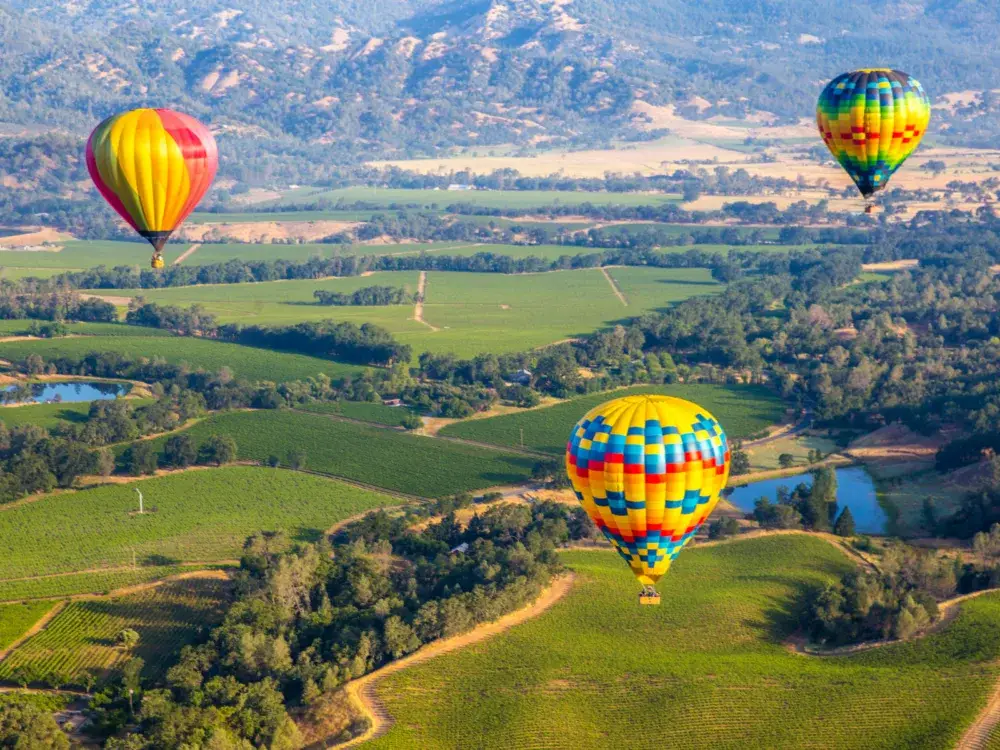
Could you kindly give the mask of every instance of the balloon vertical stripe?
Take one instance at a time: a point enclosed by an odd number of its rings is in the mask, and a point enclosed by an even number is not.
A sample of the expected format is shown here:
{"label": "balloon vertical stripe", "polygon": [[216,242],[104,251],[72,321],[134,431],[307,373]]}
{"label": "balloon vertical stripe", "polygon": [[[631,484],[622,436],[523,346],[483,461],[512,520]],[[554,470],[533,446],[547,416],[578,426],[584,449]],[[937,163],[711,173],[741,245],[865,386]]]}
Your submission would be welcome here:
{"label": "balloon vertical stripe", "polygon": [[172,232],[187,218],[210,187],[217,170],[218,154],[214,139],[206,127],[187,115],[164,109],[138,109],[108,118],[93,131],[87,145],[87,166],[92,178],[102,195],[117,212],[159,251]]}

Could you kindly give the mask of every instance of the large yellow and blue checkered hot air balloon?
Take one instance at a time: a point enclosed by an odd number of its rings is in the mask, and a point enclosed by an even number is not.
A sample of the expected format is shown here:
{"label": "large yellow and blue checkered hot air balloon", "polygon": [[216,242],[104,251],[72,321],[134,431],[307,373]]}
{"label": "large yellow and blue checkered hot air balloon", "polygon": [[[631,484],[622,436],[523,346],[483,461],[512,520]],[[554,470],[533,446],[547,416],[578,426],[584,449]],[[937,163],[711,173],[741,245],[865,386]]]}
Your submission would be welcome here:
{"label": "large yellow and blue checkered hot air balloon", "polygon": [[633,395],[612,400],[588,412],[573,429],[567,448],[566,470],[577,496],[592,520],[629,565],[636,578],[644,586],[640,601],[647,604],[660,602],[653,586],[711,513],[727,483],[730,469],[730,448],[719,422],[706,410],[689,401],[661,395]]}
{"label": "large yellow and blue checkered hot air balloon", "polygon": [[825,143],[835,158],[848,173],[866,199],[885,187],[895,172],[918,146],[928,126],[931,114],[930,100],[919,82],[905,73],[889,69],[863,69],[839,75],[823,89],[817,105],[817,123]]}

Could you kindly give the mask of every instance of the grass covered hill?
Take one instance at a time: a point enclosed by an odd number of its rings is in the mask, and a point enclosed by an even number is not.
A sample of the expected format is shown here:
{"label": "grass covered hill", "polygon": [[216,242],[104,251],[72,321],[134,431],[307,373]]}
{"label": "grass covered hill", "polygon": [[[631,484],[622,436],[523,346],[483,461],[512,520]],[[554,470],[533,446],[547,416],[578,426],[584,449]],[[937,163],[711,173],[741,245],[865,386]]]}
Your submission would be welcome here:
{"label": "grass covered hill", "polygon": [[966,602],[959,617],[942,631],[920,639],[844,657],[818,658],[793,653],[782,641],[797,627],[795,604],[801,592],[850,570],[851,562],[827,542],[801,534],[753,539],[685,552],[660,585],[663,607],[639,607],[635,601],[637,585],[617,556],[605,551],[571,552],[562,557],[578,578],[569,594],[542,615],[502,635],[396,673],[378,685],[378,695],[395,722],[388,734],[370,744],[377,749],[478,747],[478,749],[656,747],[668,737],[671,748],[837,748],[843,750],[938,749],[951,746],[986,701],[998,676],[1000,596],[993,594]]}

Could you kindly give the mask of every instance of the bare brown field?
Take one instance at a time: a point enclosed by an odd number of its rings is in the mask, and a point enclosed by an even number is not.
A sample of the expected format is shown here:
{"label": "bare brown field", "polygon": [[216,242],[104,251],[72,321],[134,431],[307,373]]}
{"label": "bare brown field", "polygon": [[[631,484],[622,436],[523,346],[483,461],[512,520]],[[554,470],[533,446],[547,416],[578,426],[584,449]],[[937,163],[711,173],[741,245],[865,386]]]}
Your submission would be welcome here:
{"label": "bare brown field", "polygon": [[296,239],[305,242],[313,242],[328,236],[351,230],[357,226],[359,222],[325,221],[292,222],[288,221],[205,224],[187,224],[180,229],[177,235],[178,239],[193,242],[218,241],[227,241],[243,243],[270,243],[283,240]]}

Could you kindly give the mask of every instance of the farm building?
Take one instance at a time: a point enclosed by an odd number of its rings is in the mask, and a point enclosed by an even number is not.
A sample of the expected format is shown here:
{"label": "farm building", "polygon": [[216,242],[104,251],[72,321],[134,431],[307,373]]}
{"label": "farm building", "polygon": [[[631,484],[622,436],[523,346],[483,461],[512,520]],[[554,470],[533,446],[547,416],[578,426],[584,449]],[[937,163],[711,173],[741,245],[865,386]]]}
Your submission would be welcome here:
{"label": "farm building", "polygon": [[520,369],[513,375],[513,382],[523,385],[529,385],[532,378],[532,372],[526,369]]}

